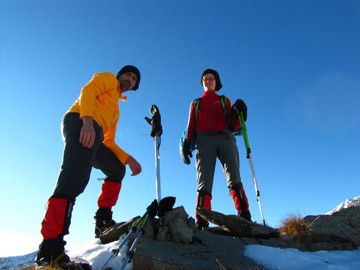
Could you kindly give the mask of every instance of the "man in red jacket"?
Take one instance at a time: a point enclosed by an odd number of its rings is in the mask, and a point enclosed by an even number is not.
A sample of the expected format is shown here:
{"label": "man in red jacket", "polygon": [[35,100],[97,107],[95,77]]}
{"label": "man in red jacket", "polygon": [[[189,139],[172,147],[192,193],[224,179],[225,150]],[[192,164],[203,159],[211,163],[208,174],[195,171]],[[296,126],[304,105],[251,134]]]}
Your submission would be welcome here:
{"label": "man in red jacket", "polygon": [[95,74],[88,84],[84,86],[78,99],[63,117],[62,124],[62,133],[65,144],[61,168],[55,189],[47,204],[46,213],[41,225],[41,231],[43,239],[35,260],[36,268],[43,269],[73,269],[71,260],[64,252],[66,242],[62,239],[69,231],[72,210],[77,196],[83,192],[89,180],[92,167],[99,169],[106,175],[97,203],[99,208],[95,215],[96,226],[95,231],[97,237],[103,229],[114,224],[111,208],[115,205],[119,195],[122,180],[125,175],[125,166],[129,165],[133,177],[141,172],[141,166],[138,162],[115,143],[115,134],[120,112],[118,103],[119,99],[126,101],[125,92],[138,89],[140,78],[140,71],[135,66],[124,66],[117,75],[107,72]]}
{"label": "man in red jacket", "polygon": [[[211,210],[212,189],[216,158],[220,159],[226,178],[228,187],[233,198],[234,203],[239,215],[247,220],[251,221],[248,201],[241,181],[239,169],[239,155],[235,137],[229,130],[238,130],[240,127],[240,123],[232,108],[230,100],[223,96],[218,96],[216,92],[222,88],[222,86],[219,75],[215,70],[207,69],[202,73],[200,81],[204,89],[203,96],[199,99],[194,100],[191,104],[186,136],[181,149],[182,158],[185,164],[190,164],[190,158],[192,155],[190,148],[191,142],[195,140],[197,177],[198,184],[196,208],[200,207]],[[247,113],[247,108],[245,104],[242,100],[238,99],[234,105],[238,111],[243,113],[245,118]],[[204,221],[196,212],[197,228],[208,227],[208,222]]]}

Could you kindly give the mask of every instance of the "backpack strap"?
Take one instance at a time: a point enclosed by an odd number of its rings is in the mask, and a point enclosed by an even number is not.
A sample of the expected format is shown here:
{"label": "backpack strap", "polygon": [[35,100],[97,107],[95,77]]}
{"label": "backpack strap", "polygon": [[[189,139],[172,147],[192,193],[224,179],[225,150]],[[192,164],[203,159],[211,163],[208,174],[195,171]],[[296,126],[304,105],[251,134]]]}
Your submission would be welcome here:
{"label": "backpack strap", "polygon": [[221,103],[225,117],[227,118],[227,108],[226,106],[227,100],[225,95],[221,95],[220,98]]}
{"label": "backpack strap", "polygon": [[227,115],[228,111],[227,110],[226,103],[227,105],[227,99],[225,95],[222,95],[218,98],[220,98],[221,106],[222,104],[223,111],[226,121],[227,128],[229,128],[229,121]]}
{"label": "backpack strap", "polygon": [[196,98],[198,99],[194,99],[193,101],[195,112],[195,122],[196,120],[195,124],[197,122],[198,118],[198,112],[200,111],[199,107],[200,103],[200,98]]}
{"label": "backpack strap", "polygon": [[195,112],[195,121],[193,131],[193,141],[197,140],[196,139],[196,129],[198,117],[198,114],[200,110],[199,105],[200,107],[200,99],[202,98],[198,98],[193,100],[193,104]]}

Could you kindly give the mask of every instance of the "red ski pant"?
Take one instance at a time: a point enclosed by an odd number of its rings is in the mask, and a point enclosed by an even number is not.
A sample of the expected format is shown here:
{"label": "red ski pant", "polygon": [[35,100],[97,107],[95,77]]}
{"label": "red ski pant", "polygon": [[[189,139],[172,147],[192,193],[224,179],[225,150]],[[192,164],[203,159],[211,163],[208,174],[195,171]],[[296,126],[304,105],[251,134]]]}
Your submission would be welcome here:
{"label": "red ski pant", "polygon": [[83,192],[89,181],[91,171],[92,167],[99,169],[106,175],[98,201],[99,208],[112,208],[116,203],[121,187],[121,182],[125,174],[125,167],[117,158],[113,152],[102,143],[103,139],[103,133],[101,128],[94,120],[94,128],[96,132],[96,136],[95,145],[91,148],[85,148],[80,144],[79,139],[82,122],[77,113],[69,113],[64,116],[62,123],[62,131],[65,144],[61,168],[56,186],[52,196],[48,201],[45,217],[42,223],[41,233],[45,239],[57,238],[69,233],[68,231],[71,220],[71,212],[77,196]]}

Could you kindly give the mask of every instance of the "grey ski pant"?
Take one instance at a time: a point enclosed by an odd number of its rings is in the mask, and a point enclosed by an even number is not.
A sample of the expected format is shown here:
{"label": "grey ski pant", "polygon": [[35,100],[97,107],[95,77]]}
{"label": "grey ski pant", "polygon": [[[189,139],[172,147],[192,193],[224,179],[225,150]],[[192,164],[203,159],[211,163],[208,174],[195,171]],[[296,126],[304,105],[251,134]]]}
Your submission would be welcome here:
{"label": "grey ski pant", "polygon": [[228,188],[241,184],[239,158],[239,154],[234,135],[227,130],[223,130],[219,131],[211,131],[197,132],[196,145],[196,162],[198,186],[198,192],[205,194],[211,195],[212,191],[215,168],[217,157],[220,161],[226,178]]}

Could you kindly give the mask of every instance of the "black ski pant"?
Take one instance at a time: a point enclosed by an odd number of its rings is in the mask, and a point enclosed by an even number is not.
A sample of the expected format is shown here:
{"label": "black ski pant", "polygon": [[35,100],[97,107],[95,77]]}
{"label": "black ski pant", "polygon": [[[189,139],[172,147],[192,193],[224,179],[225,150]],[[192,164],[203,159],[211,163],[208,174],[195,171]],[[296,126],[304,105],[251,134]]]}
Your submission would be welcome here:
{"label": "black ski pant", "polygon": [[125,174],[125,167],[118,159],[113,152],[102,143],[103,139],[103,134],[102,129],[94,120],[94,128],[96,132],[95,145],[91,148],[85,148],[79,143],[80,131],[83,124],[78,113],[67,113],[64,117],[62,123],[62,132],[65,144],[62,163],[57,183],[52,195],[48,202],[47,209],[42,225],[41,231],[45,239],[54,238],[68,234],[68,230],[70,223],[72,209],[77,196],[83,192],[89,180],[92,167],[100,169],[106,176],[105,180],[102,187],[102,191],[100,196],[102,201],[110,201],[113,206],[116,202],[119,191],[120,193],[121,182]]}

